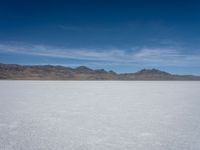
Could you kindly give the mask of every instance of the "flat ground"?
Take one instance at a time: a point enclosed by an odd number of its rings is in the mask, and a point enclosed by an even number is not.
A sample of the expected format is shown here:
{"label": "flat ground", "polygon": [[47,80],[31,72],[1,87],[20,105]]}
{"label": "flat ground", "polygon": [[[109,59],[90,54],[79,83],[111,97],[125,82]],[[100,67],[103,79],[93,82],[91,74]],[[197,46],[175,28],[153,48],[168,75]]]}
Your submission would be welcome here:
{"label": "flat ground", "polygon": [[191,82],[143,81],[145,82],[129,81],[0,81],[0,149],[3,150],[127,150],[200,150],[200,82]]}

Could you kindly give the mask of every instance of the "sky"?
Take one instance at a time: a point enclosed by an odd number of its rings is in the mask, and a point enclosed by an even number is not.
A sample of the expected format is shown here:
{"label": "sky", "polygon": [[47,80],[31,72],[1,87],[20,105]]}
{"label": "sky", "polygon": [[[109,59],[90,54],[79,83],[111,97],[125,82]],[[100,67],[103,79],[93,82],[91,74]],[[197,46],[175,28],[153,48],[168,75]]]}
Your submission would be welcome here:
{"label": "sky", "polygon": [[155,68],[178,74],[189,74],[200,75],[200,1],[188,0],[165,0],[76,0],[71,1],[65,0],[50,1],[39,0],[0,0],[0,63],[35,65],[41,65],[48,64],[75,67],[84,65],[94,69],[98,69],[103,68],[107,70],[113,70],[117,72],[134,72],[144,68]]}

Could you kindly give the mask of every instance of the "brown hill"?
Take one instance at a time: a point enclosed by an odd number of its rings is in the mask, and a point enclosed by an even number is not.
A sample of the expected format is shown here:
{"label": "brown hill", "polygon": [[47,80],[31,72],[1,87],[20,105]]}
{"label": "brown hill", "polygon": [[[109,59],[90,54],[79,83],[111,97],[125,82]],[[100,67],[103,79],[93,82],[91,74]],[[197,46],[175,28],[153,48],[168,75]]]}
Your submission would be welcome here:
{"label": "brown hill", "polygon": [[75,68],[66,67],[62,66],[44,65],[27,65],[7,64],[0,64],[0,79],[24,80],[200,80],[200,76],[186,75],[175,75],[162,71],[155,69],[144,69],[139,71],[135,73],[130,73],[118,74],[113,71],[107,71],[103,69],[94,70],[90,68],[83,66],[82,66]]}

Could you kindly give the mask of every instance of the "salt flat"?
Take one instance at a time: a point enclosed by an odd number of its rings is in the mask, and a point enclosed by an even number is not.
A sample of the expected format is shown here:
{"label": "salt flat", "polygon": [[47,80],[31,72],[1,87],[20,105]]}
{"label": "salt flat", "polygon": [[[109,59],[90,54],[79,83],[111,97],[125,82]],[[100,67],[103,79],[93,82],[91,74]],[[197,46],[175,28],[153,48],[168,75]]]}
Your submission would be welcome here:
{"label": "salt flat", "polygon": [[200,82],[192,82],[142,81],[74,81],[0,81],[0,149],[3,150],[200,150]]}

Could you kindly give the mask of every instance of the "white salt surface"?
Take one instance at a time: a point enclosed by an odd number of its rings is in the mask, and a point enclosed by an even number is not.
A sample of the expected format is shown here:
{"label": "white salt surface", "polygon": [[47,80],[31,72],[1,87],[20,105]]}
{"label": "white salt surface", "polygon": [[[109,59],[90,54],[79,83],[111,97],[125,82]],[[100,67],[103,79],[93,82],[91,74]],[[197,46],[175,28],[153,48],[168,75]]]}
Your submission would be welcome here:
{"label": "white salt surface", "polygon": [[0,150],[200,150],[200,82],[169,82],[149,81],[145,82],[117,81],[0,81]]}

